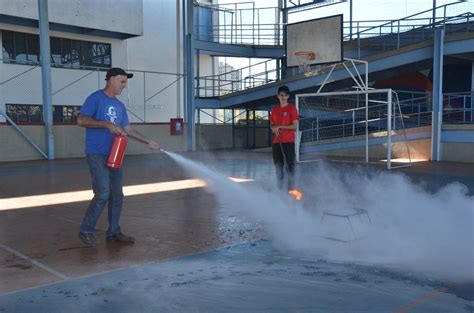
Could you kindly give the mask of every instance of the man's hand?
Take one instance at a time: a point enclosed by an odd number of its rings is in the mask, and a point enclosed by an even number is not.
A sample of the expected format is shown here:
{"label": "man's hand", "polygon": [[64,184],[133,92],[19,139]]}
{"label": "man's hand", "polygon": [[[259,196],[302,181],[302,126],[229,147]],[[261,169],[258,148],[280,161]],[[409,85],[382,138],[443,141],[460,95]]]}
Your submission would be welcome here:
{"label": "man's hand", "polygon": [[160,148],[159,144],[152,140],[150,140],[148,144],[148,147],[153,150],[156,150]]}
{"label": "man's hand", "polygon": [[120,127],[112,123],[111,122],[108,128],[109,130],[112,134],[125,136],[126,134],[126,132]]}

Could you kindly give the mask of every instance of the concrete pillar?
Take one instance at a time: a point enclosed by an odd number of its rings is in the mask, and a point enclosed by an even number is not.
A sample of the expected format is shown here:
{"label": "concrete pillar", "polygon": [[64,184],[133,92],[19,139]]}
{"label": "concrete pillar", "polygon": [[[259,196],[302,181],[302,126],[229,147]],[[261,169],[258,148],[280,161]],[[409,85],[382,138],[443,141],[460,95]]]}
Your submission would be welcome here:
{"label": "concrete pillar", "polygon": [[[176,0],[176,53],[177,57],[176,64],[176,73],[181,74],[181,37],[180,31],[181,27],[182,14],[185,15],[181,11],[180,4],[180,0]],[[177,104],[176,111],[176,117],[181,117],[181,101],[182,97],[181,88],[181,79],[178,79],[176,83],[176,100]]]}
{"label": "concrete pillar", "polygon": [[432,112],[432,145],[431,157],[433,161],[441,161],[441,135],[443,116],[443,92],[442,88],[443,84],[443,67],[444,45],[444,28],[439,28],[435,30],[434,37],[433,66],[433,83]]}
{"label": "concrete pillar", "polygon": [[[283,12],[283,24],[286,25],[288,24],[288,11],[286,5],[286,1],[282,1],[284,2],[280,5],[280,8]],[[287,76],[287,64],[286,57],[282,58],[281,59],[281,78],[286,78]],[[283,45],[286,51],[286,46],[287,36],[286,27],[284,27],[283,32]]]}
{"label": "concrete pillar", "polygon": [[185,112],[187,128],[186,134],[187,136],[187,151],[193,151],[195,146],[194,125],[194,107],[195,109],[194,100],[194,73],[193,50],[193,30],[194,26],[193,17],[193,0],[183,0],[184,28],[184,62],[185,84],[185,106],[186,110]]}
{"label": "concrete pillar", "polygon": [[235,148],[235,120],[234,122],[235,118],[235,112],[233,108],[231,109],[232,111],[232,148]]}
{"label": "concrete pillar", "polygon": [[353,25],[352,27],[353,21],[353,0],[349,0],[350,13],[349,15],[350,31],[350,40],[354,39],[353,38]]}
{"label": "concrete pillar", "polygon": [[471,113],[472,115],[472,110],[474,107],[474,60],[471,64]]}
{"label": "concrete pillar", "polygon": [[42,76],[42,89],[43,111],[43,118],[45,126],[45,138],[47,150],[47,155],[49,160],[54,160],[54,153],[53,120],[52,107],[52,90],[51,81],[50,50],[49,29],[48,6],[48,0],[38,0],[39,19],[40,41],[40,60]]}

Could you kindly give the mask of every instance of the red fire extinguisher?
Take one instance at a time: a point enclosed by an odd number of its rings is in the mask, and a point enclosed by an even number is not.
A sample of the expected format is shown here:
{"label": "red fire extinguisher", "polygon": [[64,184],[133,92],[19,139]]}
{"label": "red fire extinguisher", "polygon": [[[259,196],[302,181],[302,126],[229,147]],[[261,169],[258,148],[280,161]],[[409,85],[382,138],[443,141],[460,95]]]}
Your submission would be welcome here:
{"label": "red fire extinguisher", "polygon": [[127,138],[124,136],[120,135],[116,135],[114,138],[113,142],[108,158],[107,163],[106,165],[111,168],[117,169],[121,167],[126,147],[127,143]]}

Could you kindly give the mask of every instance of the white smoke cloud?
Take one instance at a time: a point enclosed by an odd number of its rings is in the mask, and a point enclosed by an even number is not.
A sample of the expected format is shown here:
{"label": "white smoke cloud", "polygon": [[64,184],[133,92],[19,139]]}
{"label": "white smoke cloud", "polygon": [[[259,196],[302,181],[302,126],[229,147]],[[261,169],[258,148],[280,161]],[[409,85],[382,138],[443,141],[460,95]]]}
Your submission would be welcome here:
{"label": "white smoke cloud", "polygon": [[[300,177],[300,185],[305,197],[302,202],[297,202],[274,188],[263,187],[255,183],[238,185],[216,171],[172,153],[173,158],[199,178],[204,179],[221,204],[263,223],[274,244],[279,248],[325,257],[331,260],[394,266],[401,269],[426,274],[433,278],[451,280],[474,279],[474,198],[468,194],[468,187],[459,183],[451,183],[432,194],[402,174],[382,171],[368,173],[362,169],[342,166],[334,167],[321,163],[316,166],[304,168],[304,177]],[[356,207],[367,211],[348,217],[343,217],[354,213]]]}

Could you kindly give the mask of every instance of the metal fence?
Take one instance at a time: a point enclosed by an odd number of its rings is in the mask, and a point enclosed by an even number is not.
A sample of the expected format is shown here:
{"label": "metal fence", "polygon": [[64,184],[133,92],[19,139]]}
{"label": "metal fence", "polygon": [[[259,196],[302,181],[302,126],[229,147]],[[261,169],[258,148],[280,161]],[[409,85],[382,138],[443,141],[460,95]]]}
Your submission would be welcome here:
{"label": "metal fence", "polygon": [[[467,3],[453,3],[417,13],[401,19],[385,21],[381,20],[344,22],[344,41],[348,42],[345,52],[346,56],[359,58],[387,50],[395,49],[425,40],[433,38],[433,27],[444,26],[446,35],[464,32],[465,33],[474,31],[472,7]],[[274,82],[282,76],[282,72],[278,69],[276,60],[269,60],[222,74],[200,77],[196,78],[196,97],[214,97],[236,92]],[[282,25],[260,24],[259,13],[261,9],[248,8],[242,9],[235,5],[225,8],[227,14],[231,14],[232,18],[225,19],[221,18],[215,21],[217,28],[225,28],[223,32],[216,31],[213,36],[207,36],[210,40],[223,43],[256,45],[261,44],[262,37],[254,35],[267,27],[280,30],[274,32],[274,35],[282,37]],[[248,24],[243,24],[235,17],[250,10],[256,10],[250,15],[252,22]],[[286,71],[286,77],[301,75],[299,68],[293,68]],[[308,71],[322,70],[325,66],[317,65],[310,65]],[[282,39],[274,39],[273,45],[280,43]],[[201,35],[204,31],[198,26],[197,30]],[[463,9],[467,13],[457,14]],[[275,23],[280,20],[274,18]],[[234,30],[241,29],[240,33]],[[205,27],[215,27],[209,25]]]}
{"label": "metal fence", "polygon": [[197,97],[210,97],[221,96],[235,92],[275,82],[280,78],[279,73],[276,69],[277,65],[277,60],[267,60],[249,66],[217,75],[201,76],[195,79],[195,92]]}
{"label": "metal fence", "polygon": [[282,45],[283,26],[280,22],[280,13],[278,7],[256,8],[253,2],[239,3],[216,5],[195,4],[195,19],[194,34],[196,39],[200,40],[216,42],[224,44],[269,45]]}
{"label": "metal fence", "polygon": [[[168,122],[169,116],[180,116],[180,98],[178,86],[184,75],[180,74],[154,71],[126,70],[135,76],[128,81],[128,86],[118,98],[125,103],[130,116],[131,122]],[[0,109],[5,111],[5,105],[33,105],[42,106],[41,67],[37,64],[30,65],[15,63],[3,63],[0,58]],[[78,69],[51,67],[52,83],[52,106],[81,106],[89,94],[105,86],[105,78],[106,68],[83,68]]]}
{"label": "metal fence", "polygon": [[[276,7],[256,8],[253,2],[213,5],[207,5],[199,4],[195,5],[195,21],[194,32],[197,39],[225,44],[266,45],[282,45],[284,26],[280,10]],[[426,30],[438,26],[449,24],[467,24],[462,26],[447,30],[447,33],[465,31],[472,31],[473,26],[472,4],[466,3],[453,3],[440,6],[434,9],[429,9],[400,19],[386,20],[344,21],[343,34],[344,41],[356,40],[358,41],[373,37],[381,37],[393,34],[412,33],[404,37],[394,36],[400,47],[407,41],[428,39],[430,35]],[[388,38],[392,42],[395,38]],[[465,14],[460,14],[461,10]],[[418,32],[413,33],[416,29]]]}
{"label": "metal fence", "polygon": [[472,124],[474,120],[474,109],[473,105],[474,101],[473,96],[474,92],[472,93],[451,93],[443,95],[443,123],[448,124]]}
{"label": "metal fence", "polygon": [[[300,120],[300,130],[302,130],[302,142],[320,141],[330,139],[351,137],[365,134],[365,105],[356,106],[352,103],[362,103],[365,99],[350,99],[351,106],[346,108],[348,99],[333,98],[331,106],[327,107],[319,102],[316,112],[319,114],[310,114],[306,116],[304,104],[299,113],[304,115]],[[432,93],[417,92],[398,90],[394,99],[400,104],[400,113],[402,118],[394,118],[391,124],[394,131],[401,128],[405,129],[432,125]],[[472,94],[466,93],[445,93],[443,97],[443,124],[472,124],[474,119],[474,109],[472,103]],[[386,131],[386,104],[377,104],[380,99],[370,98],[369,123],[371,132]]]}

